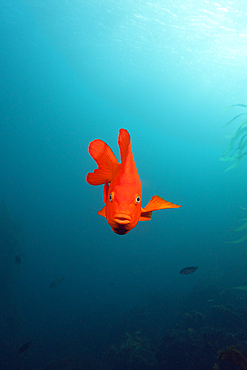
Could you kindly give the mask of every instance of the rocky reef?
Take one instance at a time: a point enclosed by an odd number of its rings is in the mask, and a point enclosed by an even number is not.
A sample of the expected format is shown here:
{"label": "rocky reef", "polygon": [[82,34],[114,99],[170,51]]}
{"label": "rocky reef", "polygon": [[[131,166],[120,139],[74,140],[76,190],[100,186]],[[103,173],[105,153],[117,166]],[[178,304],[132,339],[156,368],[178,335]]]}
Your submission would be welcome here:
{"label": "rocky reef", "polygon": [[[238,309],[231,305],[213,305],[208,314],[204,315],[199,312],[193,311],[187,312],[173,330],[167,332],[159,345],[156,353],[156,357],[158,364],[158,369],[173,369],[179,370],[186,369],[190,370],[199,368],[202,369],[228,369],[227,364],[231,364],[231,369],[239,368],[238,364],[245,361],[245,348],[247,348],[247,309]],[[241,353],[241,362],[239,358]]]}

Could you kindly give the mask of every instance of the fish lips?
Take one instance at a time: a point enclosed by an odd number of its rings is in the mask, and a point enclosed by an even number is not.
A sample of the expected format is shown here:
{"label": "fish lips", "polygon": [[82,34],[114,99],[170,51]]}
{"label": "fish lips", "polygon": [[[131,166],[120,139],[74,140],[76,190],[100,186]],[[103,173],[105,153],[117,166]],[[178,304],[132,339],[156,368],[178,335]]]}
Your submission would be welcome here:
{"label": "fish lips", "polygon": [[114,232],[120,235],[123,235],[127,233],[131,230],[132,226],[132,220],[131,216],[121,213],[122,214],[118,213],[119,214],[115,214],[113,218],[113,222],[110,224]]}
{"label": "fish lips", "polygon": [[118,224],[122,225],[126,225],[130,223],[131,221],[131,216],[127,215],[129,214],[124,214],[118,213],[120,214],[115,214],[113,218],[114,222],[116,222]]}

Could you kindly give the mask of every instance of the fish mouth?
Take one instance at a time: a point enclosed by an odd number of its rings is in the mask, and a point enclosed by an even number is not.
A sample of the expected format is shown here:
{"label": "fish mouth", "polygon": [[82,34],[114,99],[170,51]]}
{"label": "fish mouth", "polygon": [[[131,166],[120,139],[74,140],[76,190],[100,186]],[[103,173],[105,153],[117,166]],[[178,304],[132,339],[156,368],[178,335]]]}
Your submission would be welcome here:
{"label": "fish mouth", "polygon": [[113,219],[116,223],[121,224],[129,224],[131,220],[131,216],[130,216],[126,214],[115,214],[114,217],[114,219]]}

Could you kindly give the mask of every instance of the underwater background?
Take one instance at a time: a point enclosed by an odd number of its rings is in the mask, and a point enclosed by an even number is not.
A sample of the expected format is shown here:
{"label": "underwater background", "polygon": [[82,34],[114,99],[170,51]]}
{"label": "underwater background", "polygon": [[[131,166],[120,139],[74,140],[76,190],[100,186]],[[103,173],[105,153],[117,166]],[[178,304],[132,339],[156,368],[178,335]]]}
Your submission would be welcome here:
{"label": "underwater background", "polygon": [[[247,273],[246,172],[247,160],[244,156],[246,128],[247,80],[247,5],[245,1],[215,1],[176,0],[172,1],[108,0],[1,0],[0,108],[0,201],[0,369],[213,369],[247,368]],[[125,236],[114,234],[105,219],[96,213],[103,207],[103,186],[89,186],[85,176],[97,166],[88,153],[88,143],[97,138],[105,140],[119,160],[118,130],[125,127],[130,133],[134,157],[142,183],[144,207],[155,194],[183,207],[154,212],[151,222],[141,222]],[[199,266],[195,272],[184,276],[179,273],[183,267]],[[229,165],[239,159],[237,166],[228,171]]]}

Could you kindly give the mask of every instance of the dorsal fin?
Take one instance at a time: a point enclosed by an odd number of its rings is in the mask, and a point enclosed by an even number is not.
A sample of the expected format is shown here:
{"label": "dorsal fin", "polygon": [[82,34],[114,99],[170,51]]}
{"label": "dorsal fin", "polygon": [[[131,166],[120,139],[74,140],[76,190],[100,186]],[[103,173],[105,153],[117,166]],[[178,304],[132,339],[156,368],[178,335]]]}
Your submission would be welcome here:
{"label": "dorsal fin", "polygon": [[120,129],[119,131],[118,142],[118,143],[120,150],[121,161],[122,163],[125,157],[128,152],[129,148],[129,145],[131,145],[130,140],[130,136],[127,130],[125,129]]}
{"label": "dorsal fin", "polygon": [[119,165],[120,165],[110,147],[102,140],[96,139],[89,144],[89,152],[92,157],[96,162],[98,166],[98,169],[95,169],[93,173],[88,173],[86,179],[87,182],[92,185],[98,185],[103,184],[111,182],[113,173]]}

